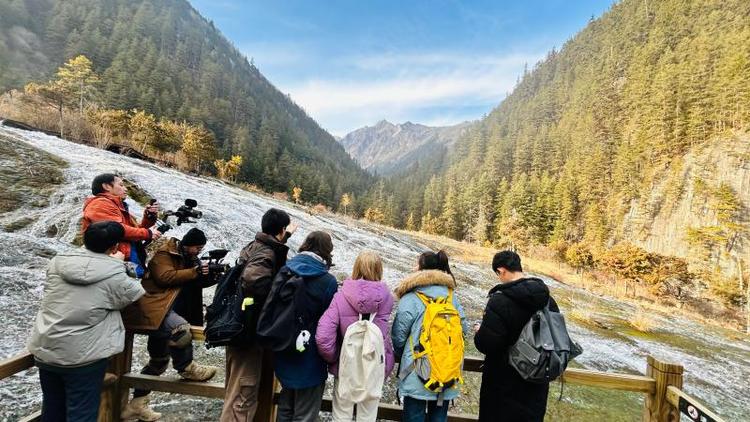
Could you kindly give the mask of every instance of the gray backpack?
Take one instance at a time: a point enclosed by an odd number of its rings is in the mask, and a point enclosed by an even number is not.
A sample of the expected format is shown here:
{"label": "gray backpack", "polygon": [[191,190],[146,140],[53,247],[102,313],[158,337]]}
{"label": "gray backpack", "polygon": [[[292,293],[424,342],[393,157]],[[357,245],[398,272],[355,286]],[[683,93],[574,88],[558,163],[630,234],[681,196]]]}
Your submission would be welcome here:
{"label": "gray backpack", "polygon": [[558,378],[564,373],[569,361],[582,353],[582,349],[579,345],[572,341],[567,331],[563,315],[549,310],[549,303],[541,310],[537,311],[523,328],[517,341],[509,350],[509,363],[521,376],[526,381],[537,383],[548,383]]}

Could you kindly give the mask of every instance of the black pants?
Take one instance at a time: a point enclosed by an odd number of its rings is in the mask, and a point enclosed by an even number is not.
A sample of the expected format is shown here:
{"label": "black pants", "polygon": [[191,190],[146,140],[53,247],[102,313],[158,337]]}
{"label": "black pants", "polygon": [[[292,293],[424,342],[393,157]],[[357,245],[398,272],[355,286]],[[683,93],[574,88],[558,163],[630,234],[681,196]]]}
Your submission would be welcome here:
{"label": "black pants", "polygon": [[292,389],[282,388],[278,402],[277,415],[276,422],[308,422],[317,421],[321,406],[325,383],[320,384],[320,385],[302,389]]}
{"label": "black pants", "polygon": [[43,394],[42,409],[42,422],[97,422],[101,391],[104,377],[107,366],[107,360],[103,359],[90,365],[74,368],[55,368],[45,365],[39,367],[39,376]]}
{"label": "black pants", "polygon": [[[150,357],[148,364],[141,370],[141,374],[160,376],[166,371],[171,357],[173,366],[178,372],[183,370],[193,361],[193,349],[191,344],[184,348],[170,347],[169,343],[172,331],[179,326],[187,324],[187,321],[172,310],[170,310],[165,317],[160,327],[155,331],[150,333],[148,337],[147,349]],[[150,390],[144,390],[136,389],[134,392],[134,398],[141,397],[149,394]]]}

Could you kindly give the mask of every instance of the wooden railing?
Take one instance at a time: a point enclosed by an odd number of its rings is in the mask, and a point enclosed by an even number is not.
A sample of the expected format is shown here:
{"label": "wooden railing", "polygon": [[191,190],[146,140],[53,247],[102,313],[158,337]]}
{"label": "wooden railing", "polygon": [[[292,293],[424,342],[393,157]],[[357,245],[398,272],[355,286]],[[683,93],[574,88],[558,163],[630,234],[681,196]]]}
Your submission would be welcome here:
{"label": "wooden railing", "polygon": [[[704,405],[682,391],[683,369],[681,365],[662,362],[649,356],[646,376],[604,372],[572,368],[567,369],[562,379],[567,383],[609,389],[642,393],[646,395],[643,413],[643,422],[656,422],[679,421],[680,411],[692,420],[710,422],[724,421]],[[220,399],[224,397],[224,385],[219,383],[182,381],[176,378],[145,375],[130,372],[132,359],[133,333],[127,333],[125,351],[111,359],[105,379],[99,416],[99,422],[118,421],[121,408],[127,401],[130,388],[135,388]],[[261,378],[262,382],[255,422],[271,422],[275,420],[275,402],[278,386],[269,365],[264,365],[264,374]],[[0,380],[34,366],[33,357],[26,352],[0,362]],[[385,420],[401,420],[401,406],[381,403],[378,409],[378,418]],[[464,372],[481,372],[483,359],[468,357],[464,361]],[[452,422],[477,421],[477,415],[450,413],[448,420]],[[193,339],[204,340],[203,327],[192,327]],[[331,398],[324,398],[321,411],[331,411]],[[40,419],[39,411],[22,420],[35,421]]]}

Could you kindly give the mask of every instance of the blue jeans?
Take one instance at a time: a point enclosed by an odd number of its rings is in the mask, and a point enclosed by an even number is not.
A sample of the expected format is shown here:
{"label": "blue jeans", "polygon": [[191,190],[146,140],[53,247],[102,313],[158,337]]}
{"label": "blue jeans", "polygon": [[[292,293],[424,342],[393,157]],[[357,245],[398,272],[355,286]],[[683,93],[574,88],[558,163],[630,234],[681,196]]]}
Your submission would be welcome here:
{"label": "blue jeans", "polygon": [[408,397],[404,397],[402,419],[403,422],[443,422],[447,421],[447,416],[449,404],[450,402],[446,400],[442,404],[442,406],[437,406],[437,401],[429,401],[416,399],[406,396]]}
{"label": "blue jeans", "polygon": [[56,368],[48,365],[38,364],[40,381],[43,395],[41,422],[96,422],[100,403],[100,395],[108,360],[103,359],[94,363],[83,367],[69,368]]}

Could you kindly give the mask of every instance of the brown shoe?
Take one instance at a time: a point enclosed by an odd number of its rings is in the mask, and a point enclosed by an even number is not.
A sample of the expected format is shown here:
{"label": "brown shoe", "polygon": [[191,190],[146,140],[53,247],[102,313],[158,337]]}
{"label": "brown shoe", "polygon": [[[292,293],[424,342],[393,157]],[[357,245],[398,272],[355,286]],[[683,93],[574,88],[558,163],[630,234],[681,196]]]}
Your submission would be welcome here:
{"label": "brown shoe", "polygon": [[217,368],[212,366],[206,366],[197,364],[193,361],[182,371],[178,374],[184,379],[194,381],[207,381],[216,375]]}
{"label": "brown shoe", "polygon": [[143,397],[133,398],[121,412],[121,420],[136,420],[148,422],[156,421],[162,417],[162,414],[154,411],[148,406],[149,400],[148,396],[141,396]]}

